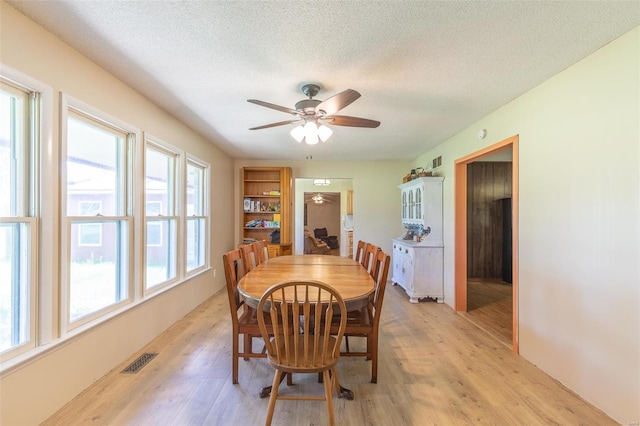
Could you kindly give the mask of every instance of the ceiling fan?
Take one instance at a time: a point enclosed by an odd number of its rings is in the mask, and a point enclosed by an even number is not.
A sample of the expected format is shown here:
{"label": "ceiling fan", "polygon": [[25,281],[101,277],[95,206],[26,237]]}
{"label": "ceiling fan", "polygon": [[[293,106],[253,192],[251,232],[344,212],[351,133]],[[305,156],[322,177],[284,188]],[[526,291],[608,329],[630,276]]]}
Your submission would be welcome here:
{"label": "ceiling fan", "polygon": [[305,203],[310,203],[321,204],[325,203],[330,204],[338,201],[340,197],[340,193],[326,192],[304,192],[304,199]]}
{"label": "ceiling fan", "polygon": [[285,107],[254,99],[249,99],[248,102],[294,115],[297,118],[293,119],[250,128],[249,130],[256,130],[291,124],[298,124],[290,133],[299,143],[304,139],[307,144],[316,144],[320,140],[324,141],[333,134],[327,124],[332,125],[354,127],[376,128],[380,125],[379,121],[355,117],[334,114],[349,105],[361,96],[359,92],[349,89],[343,91],[323,101],[312,98],[320,92],[320,85],[310,83],[302,86],[302,91],[308,98],[295,103],[295,109]]}

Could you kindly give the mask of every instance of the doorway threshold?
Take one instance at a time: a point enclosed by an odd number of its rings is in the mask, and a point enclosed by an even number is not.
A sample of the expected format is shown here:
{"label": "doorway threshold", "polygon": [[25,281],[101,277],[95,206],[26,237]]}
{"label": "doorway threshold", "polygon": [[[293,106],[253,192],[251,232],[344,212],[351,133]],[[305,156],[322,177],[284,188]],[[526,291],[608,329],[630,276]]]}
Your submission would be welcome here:
{"label": "doorway threshold", "polygon": [[508,348],[511,349],[514,343],[508,339],[508,338],[491,327],[483,323],[476,318],[472,315],[467,312],[459,311],[456,313],[464,318],[481,330],[485,332],[493,337]]}

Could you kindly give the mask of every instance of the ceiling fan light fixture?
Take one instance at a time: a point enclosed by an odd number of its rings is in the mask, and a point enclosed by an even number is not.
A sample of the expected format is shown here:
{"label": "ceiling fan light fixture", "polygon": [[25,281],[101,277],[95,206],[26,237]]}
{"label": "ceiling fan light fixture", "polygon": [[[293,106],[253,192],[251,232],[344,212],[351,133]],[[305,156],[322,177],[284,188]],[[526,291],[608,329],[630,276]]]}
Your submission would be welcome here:
{"label": "ceiling fan light fixture", "polygon": [[299,143],[304,139],[305,135],[305,131],[303,126],[299,125],[292,129],[290,133],[293,138]]}
{"label": "ceiling fan light fixture", "polygon": [[324,142],[329,139],[333,132],[329,127],[323,124],[324,125],[320,125],[317,132],[319,137],[322,142]]}
{"label": "ceiling fan light fixture", "polygon": [[[297,118],[291,120],[287,120],[250,128],[249,130],[257,130],[292,124],[297,126],[290,131],[291,136],[300,143],[304,140],[307,145],[315,145],[320,141],[324,142],[332,136],[333,130],[323,123],[340,126],[374,128],[380,125],[379,121],[356,117],[336,115],[334,114],[349,105],[360,97],[360,93],[352,89],[347,89],[323,101],[312,98],[320,91],[320,86],[316,84],[306,84],[302,86],[303,93],[309,98],[297,102],[294,109],[254,99],[248,99],[247,101],[254,104],[290,114]],[[304,126],[296,124],[305,122]]]}

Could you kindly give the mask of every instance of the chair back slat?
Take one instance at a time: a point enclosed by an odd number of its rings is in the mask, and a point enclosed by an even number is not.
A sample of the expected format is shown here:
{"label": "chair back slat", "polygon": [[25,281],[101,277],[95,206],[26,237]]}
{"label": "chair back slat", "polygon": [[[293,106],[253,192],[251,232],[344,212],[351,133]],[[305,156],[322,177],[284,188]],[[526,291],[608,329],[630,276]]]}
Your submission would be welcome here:
{"label": "chair back slat", "polygon": [[229,300],[233,318],[237,315],[233,308],[234,306],[236,312],[244,302],[241,298],[237,289],[237,284],[239,280],[245,274],[244,264],[242,259],[240,250],[236,249],[223,254],[223,263],[225,274],[226,283]]}
{"label": "chair back slat", "polygon": [[243,244],[239,246],[245,270],[246,273],[252,270],[257,266],[256,259],[253,247],[251,244]]}
{"label": "chair back slat", "polygon": [[390,256],[380,249],[376,256],[375,269],[374,273],[375,289],[372,302],[373,313],[373,317],[376,327],[379,322],[386,285],[391,260]]}
{"label": "chair back slat", "polygon": [[268,248],[268,244],[266,240],[260,240],[252,243],[255,259],[256,264],[258,265],[268,260],[269,256]]}
{"label": "chair back slat", "polygon": [[359,240],[356,247],[355,256],[355,260],[361,263],[364,267],[364,263],[366,247],[367,243],[361,240]]}
{"label": "chair back slat", "polygon": [[257,307],[258,322],[261,332],[264,325],[264,309],[267,302],[274,335],[274,339],[265,339],[268,354],[279,364],[292,368],[317,368],[336,360],[339,355],[340,344],[346,324],[346,315],[341,315],[338,333],[332,336],[331,329],[331,319],[335,314],[342,314],[347,311],[341,296],[331,287],[318,281],[289,281],[272,286],[263,295]]}
{"label": "chair back slat", "polygon": [[377,252],[380,248],[374,244],[368,243],[365,250],[364,255],[364,259],[362,263],[365,268],[366,269],[371,272],[372,268]]}

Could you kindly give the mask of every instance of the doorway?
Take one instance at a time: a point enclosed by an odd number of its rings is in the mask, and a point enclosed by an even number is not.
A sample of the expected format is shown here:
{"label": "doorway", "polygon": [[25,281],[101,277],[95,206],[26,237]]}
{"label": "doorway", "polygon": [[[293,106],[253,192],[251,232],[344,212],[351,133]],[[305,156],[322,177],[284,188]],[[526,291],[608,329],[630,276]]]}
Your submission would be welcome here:
{"label": "doorway", "polygon": [[518,219],[518,136],[516,135],[455,161],[455,277],[454,281],[455,293],[455,310],[459,312],[468,312],[469,293],[468,280],[469,265],[468,238],[471,231],[468,226],[468,202],[469,192],[468,181],[471,164],[480,160],[510,150],[512,152],[510,212],[511,231],[510,240],[511,245],[510,268],[507,268],[511,276],[511,304],[512,346],[513,352],[518,353],[518,300],[517,296],[518,282],[517,263]]}
{"label": "doorway", "polygon": [[[348,233],[353,231],[353,212],[348,209],[350,196],[353,192],[353,178],[332,178],[324,176],[320,178],[296,178],[294,182],[294,239],[293,254],[304,254],[304,231],[306,227],[313,234],[314,229],[326,227],[328,235],[337,237],[338,249],[332,250],[332,254],[347,256],[349,248],[348,241]],[[329,212],[331,217],[326,219],[318,219],[317,215],[320,214],[321,210],[315,211],[315,203],[312,196],[322,193],[323,203],[319,203],[318,207],[323,206],[322,211]]]}
{"label": "doorway", "polygon": [[331,255],[340,255],[340,246],[342,242],[340,236],[341,232],[340,227],[341,211],[340,192],[316,191],[314,192],[304,192],[304,227],[317,239],[326,243],[331,250]]}

